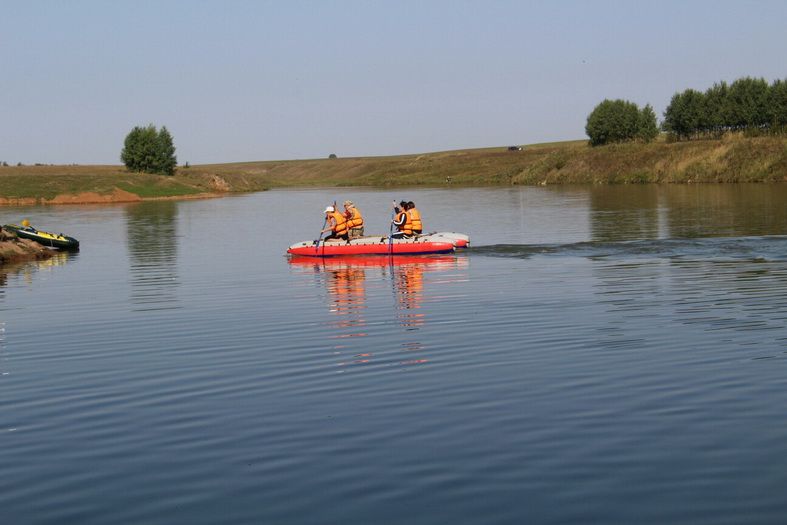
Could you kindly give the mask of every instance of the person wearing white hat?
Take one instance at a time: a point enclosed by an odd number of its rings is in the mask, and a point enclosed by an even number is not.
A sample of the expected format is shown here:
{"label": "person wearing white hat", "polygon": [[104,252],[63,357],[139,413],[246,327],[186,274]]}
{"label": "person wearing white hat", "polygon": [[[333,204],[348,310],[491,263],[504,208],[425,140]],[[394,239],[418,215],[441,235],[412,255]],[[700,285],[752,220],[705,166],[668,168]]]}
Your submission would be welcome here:
{"label": "person wearing white hat", "polygon": [[323,239],[326,241],[332,239],[336,239],[349,240],[348,231],[348,224],[344,214],[337,212],[333,206],[327,206],[324,211],[326,218],[327,227],[323,229],[321,233],[325,233],[332,232]]}

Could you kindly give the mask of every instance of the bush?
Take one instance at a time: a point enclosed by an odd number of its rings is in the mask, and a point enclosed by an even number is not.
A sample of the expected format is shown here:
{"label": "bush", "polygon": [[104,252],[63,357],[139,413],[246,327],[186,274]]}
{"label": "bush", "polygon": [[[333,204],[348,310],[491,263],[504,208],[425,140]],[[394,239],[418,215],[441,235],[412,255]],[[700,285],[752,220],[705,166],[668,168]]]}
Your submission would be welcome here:
{"label": "bush", "polygon": [[154,125],[150,124],[146,127],[134,127],[130,133],[126,136],[121,154],[121,160],[129,170],[148,173],[155,173],[165,175],[173,175],[177,164],[172,136],[164,125],[159,132]]}
{"label": "bush", "polygon": [[337,155],[333,153],[331,153],[328,158],[331,159],[336,159],[337,157]]}

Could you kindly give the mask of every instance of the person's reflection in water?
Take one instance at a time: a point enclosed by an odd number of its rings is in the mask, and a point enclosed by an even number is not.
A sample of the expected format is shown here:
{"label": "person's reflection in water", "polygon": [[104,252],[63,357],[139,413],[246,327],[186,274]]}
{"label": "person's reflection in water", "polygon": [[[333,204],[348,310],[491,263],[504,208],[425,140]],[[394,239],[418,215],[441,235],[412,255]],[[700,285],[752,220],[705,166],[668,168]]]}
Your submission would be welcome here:
{"label": "person's reflection in water", "polygon": [[[330,306],[333,313],[337,314],[339,318],[333,325],[339,328],[356,328],[365,326],[365,321],[362,314],[365,307],[365,272],[363,268],[344,267],[326,271],[326,284],[331,300]],[[363,334],[352,333],[342,335],[345,337],[358,336]]]}
{"label": "person's reflection in water", "polygon": [[[357,256],[342,258],[329,258],[317,261],[310,257],[294,257],[288,260],[291,266],[313,272],[325,286],[328,294],[328,306],[332,316],[330,324],[335,342],[333,349],[342,373],[357,365],[414,365],[428,363],[420,330],[425,326],[427,317],[424,306],[425,290],[428,286],[426,272],[443,273],[440,279],[430,283],[438,287],[451,286],[464,280],[464,276],[452,272],[465,268],[467,264],[466,258],[453,256],[431,257],[405,256],[392,258],[376,256],[364,257]],[[390,322],[369,324],[367,320],[367,302],[386,298],[378,295],[388,287],[393,293],[393,310],[386,314]],[[372,330],[387,330],[391,321],[404,331],[404,337],[386,337],[384,344],[372,344]],[[367,279],[372,279],[371,300],[367,296]],[[392,344],[394,353],[385,350]],[[381,282],[388,286],[379,288]]]}
{"label": "person's reflection in water", "polygon": [[[339,332],[331,337],[337,340],[333,348],[336,355],[343,355],[350,347],[348,339],[368,336],[362,330],[367,324],[364,316],[366,297],[365,285],[366,275],[364,268],[348,265],[325,270],[326,286],[330,299],[330,311],[338,316],[332,324]],[[369,363],[373,354],[367,350],[354,355],[351,362],[341,362],[340,366],[364,364]]]}
{"label": "person's reflection in water", "polygon": [[[416,332],[424,325],[426,318],[425,314],[422,310],[422,302],[424,295],[424,273],[428,266],[428,258],[421,262],[414,262],[392,267],[393,275],[394,290],[397,300],[397,318],[400,324],[408,334],[408,339],[416,336]],[[405,340],[400,343],[402,350],[410,354],[407,358],[399,363],[403,365],[418,365],[427,363],[428,359],[423,354],[425,347],[419,339],[415,340]],[[441,265],[437,262],[434,269],[438,269]]]}
{"label": "person's reflection in water", "polygon": [[420,312],[423,295],[424,279],[424,265],[416,263],[399,266],[394,271],[395,292],[397,296],[398,303],[397,307],[398,309],[397,316],[402,326],[408,329],[414,330],[424,324],[424,313]]}

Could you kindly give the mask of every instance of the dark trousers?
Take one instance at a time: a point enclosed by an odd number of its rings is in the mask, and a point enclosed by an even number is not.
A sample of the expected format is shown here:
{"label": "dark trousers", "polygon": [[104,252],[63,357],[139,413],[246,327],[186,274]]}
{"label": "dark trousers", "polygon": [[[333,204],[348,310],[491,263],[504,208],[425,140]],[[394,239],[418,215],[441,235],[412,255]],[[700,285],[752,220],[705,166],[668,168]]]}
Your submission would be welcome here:
{"label": "dark trousers", "polygon": [[324,240],[334,239],[338,239],[348,241],[349,237],[347,233],[346,233],[342,235],[338,235],[334,232],[324,238]]}

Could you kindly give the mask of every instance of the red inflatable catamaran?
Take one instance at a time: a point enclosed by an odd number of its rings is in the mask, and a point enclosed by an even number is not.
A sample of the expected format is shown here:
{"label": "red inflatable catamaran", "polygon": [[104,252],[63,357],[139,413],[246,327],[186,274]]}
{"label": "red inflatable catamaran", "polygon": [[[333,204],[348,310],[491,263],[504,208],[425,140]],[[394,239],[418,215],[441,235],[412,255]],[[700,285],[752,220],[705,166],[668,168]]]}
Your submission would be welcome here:
{"label": "red inflatable catamaran", "polygon": [[444,253],[449,253],[458,248],[466,248],[469,244],[469,236],[453,232],[439,232],[414,237],[407,239],[393,239],[386,236],[367,236],[347,241],[338,240],[320,241],[305,241],[291,245],[287,251],[289,254],[302,256],[321,257],[356,255],[410,255]]}

